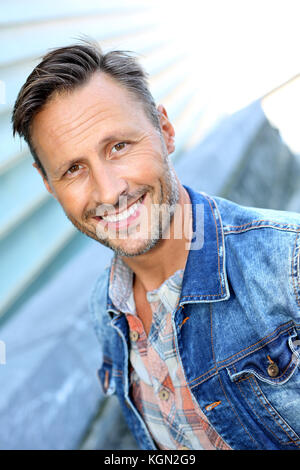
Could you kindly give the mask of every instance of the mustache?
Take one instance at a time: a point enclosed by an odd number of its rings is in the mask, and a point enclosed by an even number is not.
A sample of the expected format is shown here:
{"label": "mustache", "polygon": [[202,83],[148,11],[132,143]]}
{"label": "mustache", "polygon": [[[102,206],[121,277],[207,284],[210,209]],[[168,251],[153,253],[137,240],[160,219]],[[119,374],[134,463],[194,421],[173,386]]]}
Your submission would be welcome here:
{"label": "mustache", "polygon": [[151,187],[144,185],[143,187],[132,193],[122,194],[119,195],[116,203],[114,204],[101,203],[97,205],[94,209],[91,209],[85,212],[84,219],[86,220],[90,217],[101,216],[110,214],[114,214],[115,212],[124,210],[127,207],[134,202],[138,200],[141,196],[150,191]]}

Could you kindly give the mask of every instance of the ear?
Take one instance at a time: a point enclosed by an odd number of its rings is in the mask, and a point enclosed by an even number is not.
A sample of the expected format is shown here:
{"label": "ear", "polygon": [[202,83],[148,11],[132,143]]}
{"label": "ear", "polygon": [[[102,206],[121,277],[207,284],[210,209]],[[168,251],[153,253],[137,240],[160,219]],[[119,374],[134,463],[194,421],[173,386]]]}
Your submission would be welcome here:
{"label": "ear", "polygon": [[168,117],[167,112],[163,105],[159,105],[157,108],[159,116],[160,123],[163,137],[169,154],[173,153],[175,149],[175,142],[174,138],[175,136],[175,132],[173,127]]}
{"label": "ear", "polygon": [[38,172],[42,178],[45,186],[47,190],[52,196],[56,198],[56,196],[47,179],[43,172],[36,162],[35,161],[32,165]]}

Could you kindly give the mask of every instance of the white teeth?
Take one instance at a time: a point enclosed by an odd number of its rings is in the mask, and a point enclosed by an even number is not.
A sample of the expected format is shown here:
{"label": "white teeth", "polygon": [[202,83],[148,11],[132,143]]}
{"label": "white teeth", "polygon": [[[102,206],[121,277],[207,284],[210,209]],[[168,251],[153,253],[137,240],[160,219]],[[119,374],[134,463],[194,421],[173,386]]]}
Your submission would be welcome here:
{"label": "white teeth", "polygon": [[107,217],[102,216],[102,218],[104,221],[113,222],[117,222],[125,219],[134,214],[141,202],[139,199],[137,202],[133,204],[130,208],[125,210],[118,214],[106,216]]}

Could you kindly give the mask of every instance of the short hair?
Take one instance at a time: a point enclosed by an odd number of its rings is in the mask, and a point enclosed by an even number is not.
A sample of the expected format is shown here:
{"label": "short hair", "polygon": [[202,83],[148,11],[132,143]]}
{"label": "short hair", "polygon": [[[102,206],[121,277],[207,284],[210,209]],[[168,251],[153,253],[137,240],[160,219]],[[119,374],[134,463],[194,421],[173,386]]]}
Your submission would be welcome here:
{"label": "short hair", "polygon": [[72,91],[89,80],[95,72],[100,71],[115,79],[118,83],[122,85],[136,98],[142,103],[146,114],[156,129],[160,131],[160,124],[155,103],[149,89],[147,80],[148,76],[136,58],[130,52],[116,50],[103,53],[99,45],[95,42],[85,40],[80,43],[51,50],[43,57],[41,62],[35,67],[20,90],[15,103],[12,115],[13,137],[17,133],[25,139],[36,163],[46,178],[46,173],[35,150],[31,135],[33,118],[56,93]]}

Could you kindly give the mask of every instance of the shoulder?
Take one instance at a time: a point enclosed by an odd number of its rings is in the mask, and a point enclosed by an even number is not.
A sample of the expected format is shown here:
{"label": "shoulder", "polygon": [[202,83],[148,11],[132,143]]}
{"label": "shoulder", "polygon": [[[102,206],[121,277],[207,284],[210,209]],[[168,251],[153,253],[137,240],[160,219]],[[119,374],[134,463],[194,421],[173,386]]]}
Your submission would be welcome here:
{"label": "shoulder", "polygon": [[103,336],[104,331],[109,325],[110,321],[110,317],[106,314],[107,304],[107,292],[109,280],[110,268],[108,265],[104,270],[97,279],[92,289],[89,299],[89,309],[91,316],[92,322],[97,336],[100,341]]}
{"label": "shoulder", "polygon": [[227,272],[232,281],[240,288],[242,282],[259,297],[268,298],[268,303],[275,294],[276,302],[283,304],[291,303],[290,310],[299,311],[300,299],[300,214],[292,212],[249,207],[242,206],[218,197],[214,197],[215,204],[222,220],[223,232],[226,251],[226,260]]}
{"label": "shoulder", "polygon": [[298,232],[300,229],[300,214],[295,212],[267,209],[243,206],[220,197],[210,198],[215,201],[218,212],[219,211],[222,221],[223,229],[225,234],[232,233],[239,233],[255,229],[267,228],[285,231]]}
{"label": "shoulder", "polygon": [[226,247],[232,252],[244,260],[257,260],[260,252],[261,259],[261,263],[270,265],[281,264],[282,268],[286,262],[287,266],[298,265],[298,261],[300,249],[300,214],[293,212],[250,207],[243,206],[219,197],[214,197],[213,200],[222,222],[222,229]]}
{"label": "shoulder", "polygon": [[109,280],[109,273],[110,269],[108,265],[101,273],[97,279],[92,289],[90,296],[90,308],[94,308],[98,306],[99,302],[102,304],[103,300],[107,299],[106,298],[107,289]]}

